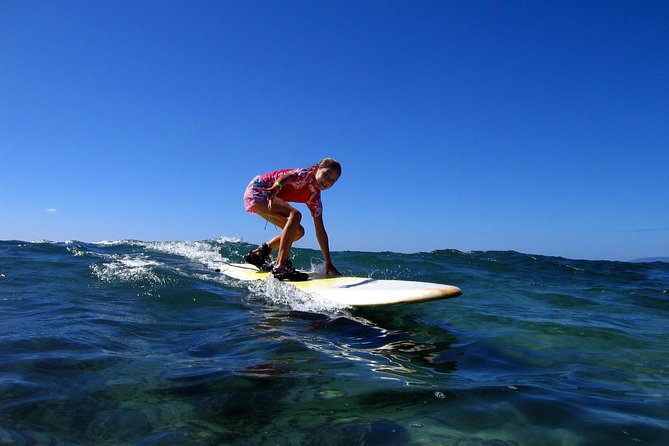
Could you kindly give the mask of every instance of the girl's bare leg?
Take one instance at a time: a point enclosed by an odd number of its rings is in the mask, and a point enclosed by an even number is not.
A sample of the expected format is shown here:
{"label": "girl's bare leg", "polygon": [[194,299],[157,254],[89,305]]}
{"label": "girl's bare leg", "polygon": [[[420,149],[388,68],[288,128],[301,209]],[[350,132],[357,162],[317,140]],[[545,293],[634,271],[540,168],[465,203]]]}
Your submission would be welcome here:
{"label": "girl's bare leg", "polygon": [[296,209],[283,200],[275,197],[272,202],[272,209],[268,209],[267,202],[259,202],[253,205],[251,209],[266,220],[275,225],[282,228],[282,233],[274,237],[266,243],[273,249],[278,249],[278,256],[274,267],[283,266],[289,255],[293,242],[303,237],[304,233],[304,229],[301,225],[301,213]]}

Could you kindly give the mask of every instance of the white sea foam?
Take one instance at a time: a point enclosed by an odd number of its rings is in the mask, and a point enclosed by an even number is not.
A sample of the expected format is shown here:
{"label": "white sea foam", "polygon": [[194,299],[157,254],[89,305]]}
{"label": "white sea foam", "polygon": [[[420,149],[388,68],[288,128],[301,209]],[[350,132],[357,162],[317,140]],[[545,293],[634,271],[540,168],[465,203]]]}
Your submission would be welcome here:
{"label": "white sea foam", "polygon": [[[220,269],[223,264],[230,260],[222,256],[217,246],[207,242],[176,241],[170,242],[147,242],[143,245],[147,249],[181,256],[200,263],[211,269]],[[225,243],[233,240],[226,239],[218,239],[217,241]]]}
{"label": "white sea foam", "polygon": [[[220,254],[220,244],[240,242],[239,237],[221,237],[215,240],[207,241],[179,241],[147,242],[136,240],[104,240],[93,244],[103,247],[130,246],[138,247],[147,250],[179,256],[201,264],[209,269],[216,270],[229,260]],[[67,248],[76,256],[91,255],[103,258],[110,262],[90,266],[95,275],[102,280],[109,281],[121,281],[128,282],[144,280],[154,283],[161,283],[166,281],[154,272],[157,267],[169,268],[168,266],[155,260],[150,260],[147,254],[134,254],[125,256],[94,253],[71,246]],[[181,268],[175,268],[176,272],[181,272]],[[211,279],[208,275],[206,278]]]}
{"label": "white sea foam", "polygon": [[[148,242],[126,240],[98,242],[98,245],[105,246],[132,245],[141,247],[149,251],[154,251],[182,257],[214,270],[220,269],[231,260],[221,254],[221,244],[232,243],[237,243],[241,241],[238,237],[221,237],[215,240],[207,241],[182,241]],[[269,278],[263,281],[243,282],[254,295],[268,301],[277,306],[287,307],[296,311],[338,314],[346,307],[307,293],[273,278]],[[111,282],[134,282],[147,281],[153,283],[161,283],[165,281],[154,271],[159,267],[168,267],[159,262],[151,259],[146,254],[116,255],[99,255],[109,261],[91,266],[94,273],[100,280]],[[312,263],[311,270],[325,272],[325,265],[321,263]],[[220,280],[225,283],[233,280],[221,275]],[[210,280],[211,276],[201,278]],[[78,251],[75,255],[81,255]]]}
{"label": "white sea foam", "polygon": [[65,249],[76,257],[91,255],[97,255],[84,249],[77,246],[69,246]]}
{"label": "white sea foam", "polygon": [[270,276],[269,278],[259,281],[248,282],[248,286],[251,292],[255,295],[271,301],[275,305],[289,307],[291,310],[318,313],[331,314],[337,314],[347,307],[319,297],[298,289],[288,284],[275,279]]}
{"label": "white sea foam", "polygon": [[216,242],[223,243],[237,243],[242,242],[242,239],[236,236],[220,236],[219,238],[215,240]]}
{"label": "white sea foam", "polygon": [[160,262],[150,260],[141,255],[137,256],[125,255],[121,256],[117,255],[113,255],[110,262],[91,265],[91,269],[96,276],[101,280],[107,282],[117,282],[117,281],[129,283],[147,281],[156,284],[164,284],[165,280],[160,277],[155,271],[155,268],[161,266]]}
{"label": "white sea foam", "polygon": [[135,240],[123,239],[121,240],[109,241],[105,240],[98,242],[92,244],[94,244],[102,246],[115,246],[128,245],[135,246],[140,244],[141,243]]}

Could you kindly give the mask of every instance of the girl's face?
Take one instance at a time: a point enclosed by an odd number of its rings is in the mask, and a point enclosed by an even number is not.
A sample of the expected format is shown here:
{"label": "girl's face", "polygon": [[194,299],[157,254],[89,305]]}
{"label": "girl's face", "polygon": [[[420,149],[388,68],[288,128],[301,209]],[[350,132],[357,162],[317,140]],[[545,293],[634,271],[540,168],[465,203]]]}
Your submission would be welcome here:
{"label": "girl's face", "polygon": [[330,188],[338,180],[340,175],[338,171],[330,167],[319,167],[316,172],[315,176],[317,187],[321,190],[325,190]]}

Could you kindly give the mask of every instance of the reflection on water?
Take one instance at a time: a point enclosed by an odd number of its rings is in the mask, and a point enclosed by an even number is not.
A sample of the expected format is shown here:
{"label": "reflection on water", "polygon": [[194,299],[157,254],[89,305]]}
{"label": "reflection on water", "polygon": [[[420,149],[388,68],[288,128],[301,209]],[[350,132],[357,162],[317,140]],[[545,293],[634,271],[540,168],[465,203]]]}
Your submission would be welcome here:
{"label": "reflection on water", "polygon": [[[437,333],[406,332],[401,329],[385,328],[378,323],[359,316],[330,316],[294,311],[268,312],[256,316],[255,332],[267,339],[283,344],[280,350],[285,354],[291,343],[297,342],[298,346],[294,349],[295,357],[288,358],[282,357],[274,367],[254,365],[244,370],[252,370],[256,373],[266,367],[269,373],[290,369],[297,373],[304,373],[309,364],[320,364],[324,361],[333,361],[333,367],[325,371],[320,368],[314,373],[322,374],[331,373],[336,376],[343,375],[364,374],[373,380],[372,371],[378,379],[395,380],[405,385],[428,385],[435,374],[446,374],[457,369],[457,357],[463,353],[453,351],[452,344],[457,342],[455,336],[442,329]],[[310,359],[301,357],[310,352],[321,354],[317,360],[312,355]],[[347,366],[342,366],[341,359],[349,361]]]}

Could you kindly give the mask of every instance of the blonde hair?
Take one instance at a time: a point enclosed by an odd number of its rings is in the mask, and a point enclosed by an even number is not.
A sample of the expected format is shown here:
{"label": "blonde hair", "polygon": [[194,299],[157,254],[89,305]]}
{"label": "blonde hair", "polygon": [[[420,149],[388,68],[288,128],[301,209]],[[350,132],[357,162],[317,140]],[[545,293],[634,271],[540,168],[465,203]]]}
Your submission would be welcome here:
{"label": "blonde hair", "polygon": [[342,171],[341,164],[337,161],[335,159],[331,158],[327,157],[329,158],[325,158],[318,163],[313,166],[313,168],[331,168],[337,171],[340,176]]}

